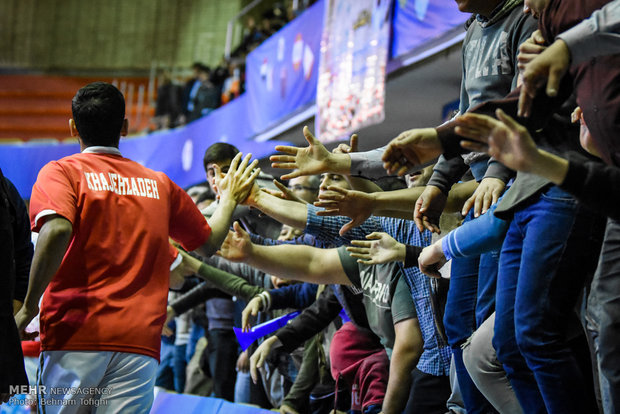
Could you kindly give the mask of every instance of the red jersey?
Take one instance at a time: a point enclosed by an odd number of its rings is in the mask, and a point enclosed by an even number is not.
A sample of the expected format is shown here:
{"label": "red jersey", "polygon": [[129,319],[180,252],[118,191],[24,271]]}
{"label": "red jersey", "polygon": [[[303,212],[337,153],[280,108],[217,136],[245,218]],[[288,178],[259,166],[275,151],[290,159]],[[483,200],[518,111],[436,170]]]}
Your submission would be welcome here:
{"label": "red jersey", "polygon": [[32,230],[38,233],[47,215],[58,214],[73,223],[73,235],[61,264],[45,292],[41,306],[40,327],[42,350],[99,350],[138,353],[159,359],[161,330],[165,318],[171,258],[168,236],[176,240],[189,250],[196,249],[208,239],[211,229],[188,195],[163,173],[153,171],[121,156],[115,148],[99,147],[49,163],[41,169],[32,192],[30,208]]}

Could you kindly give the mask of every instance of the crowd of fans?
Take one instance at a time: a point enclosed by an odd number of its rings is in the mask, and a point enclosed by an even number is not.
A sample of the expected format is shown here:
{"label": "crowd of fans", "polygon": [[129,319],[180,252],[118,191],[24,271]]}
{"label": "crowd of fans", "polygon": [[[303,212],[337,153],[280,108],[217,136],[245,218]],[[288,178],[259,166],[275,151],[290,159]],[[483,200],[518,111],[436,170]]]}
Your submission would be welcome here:
{"label": "crowd of fans", "polygon": [[250,14],[245,18],[242,39],[238,46],[213,69],[201,62],[195,62],[192,66],[192,77],[184,83],[179,79],[173,77],[169,70],[161,70],[158,77],[158,85],[155,106],[155,115],[151,126],[152,130],[173,128],[187,123],[206,115],[213,110],[235,99],[244,92],[245,84],[245,59],[248,54],[290,21],[300,12],[311,5],[315,1],[299,1],[295,10],[292,1],[288,1],[286,6],[277,2],[274,7],[260,14],[260,23],[256,24],[256,17]]}
{"label": "crowd of fans", "polygon": [[[333,410],[356,413],[615,413],[620,405],[620,353],[617,346],[620,288],[618,236],[618,95],[620,0],[571,3],[563,1],[496,0],[458,3],[461,11],[472,13],[463,47],[463,79],[459,114],[441,126],[405,130],[385,147],[359,153],[357,134],[331,152],[305,127],[306,147],[278,146],[272,167],[290,170],[275,181],[229,143],[213,143],[203,155],[207,182],[183,191],[166,177],[120,156],[118,138],[127,132],[122,94],[110,84],[96,83],[82,88],[73,99],[71,128],[83,151],[47,165],[40,171],[30,202],[31,229],[39,234],[34,252],[28,240],[26,207],[8,180],[1,180],[0,214],[6,267],[15,278],[3,279],[2,322],[7,327],[0,363],[0,395],[5,402],[27,383],[18,340],[34,336],[26,326],[40,313],[41,351],[34,398],[48,412],[74,412],[96,402],[102,412],[148,412],[153,400],[153,387],[277,409],[282,413],[329,413]],[[196,77],[185,86],[192,103],[215,101],[205,67],[198,66]],[[295,311],[300,313],[284,325],[256,335],[251,328]],[[233,326],[252,336],[250,347],[240,350]],[[188,109],[187,118],[213,109],[207,106]]]}

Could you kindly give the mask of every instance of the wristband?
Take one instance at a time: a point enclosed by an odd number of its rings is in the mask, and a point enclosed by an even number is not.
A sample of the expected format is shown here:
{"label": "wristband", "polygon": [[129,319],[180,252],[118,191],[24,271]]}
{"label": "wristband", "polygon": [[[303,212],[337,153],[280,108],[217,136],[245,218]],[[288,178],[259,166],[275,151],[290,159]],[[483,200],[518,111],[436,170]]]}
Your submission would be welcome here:
{"label": "wristband", "polygon": [[406,253],[404,265],[405,268],[414,267],[418,267],[418,258],[424,248],[417,246],[406,245]]}
{"label": "wristband", "polygon": [[269,310],[271,305],[271,299],[269,294],[266,290],[257,295],[261,300],[262,309],[260,311],[265,312]]}

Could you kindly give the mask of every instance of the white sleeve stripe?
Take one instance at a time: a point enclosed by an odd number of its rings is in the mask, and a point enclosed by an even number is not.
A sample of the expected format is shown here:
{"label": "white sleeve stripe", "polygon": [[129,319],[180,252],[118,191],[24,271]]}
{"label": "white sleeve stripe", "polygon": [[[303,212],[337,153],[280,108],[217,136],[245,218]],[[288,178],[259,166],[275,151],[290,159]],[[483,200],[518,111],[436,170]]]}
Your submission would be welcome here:
{"label": "white sleeve stripe", "polygon": [[173,262],[170,266],[170,271],[172,271],[178,267],[182,262],[182,257],[179,253]]}
{"label": "white sleeve stripe", "polygon": [[35,227],[38,227],[38,220],[42,218],[50,215],[59,214],[55,211],[50,209],[47,209],[43,210],[37,214],[34,221]]}

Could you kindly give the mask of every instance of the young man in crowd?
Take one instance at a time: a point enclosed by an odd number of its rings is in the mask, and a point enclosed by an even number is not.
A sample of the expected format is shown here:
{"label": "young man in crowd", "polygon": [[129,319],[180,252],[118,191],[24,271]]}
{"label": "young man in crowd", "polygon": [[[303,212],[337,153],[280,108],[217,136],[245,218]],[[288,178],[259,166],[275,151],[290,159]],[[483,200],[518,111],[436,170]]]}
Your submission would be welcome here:
{"label": "young man in crowd", "polygon": [[261,246],[252,244],[249,236],[235,223],[235,233],[228,237],[226,243],[222,245],[221,254],[230,260],[246,262],[273,275],[317,283],[347,285],[364,292],[363,301],[370,327],[380,339],[388,354],[391,358],[389,379],[383,407],[384,413],[400,413],[408,402],[411,373],[416,365],[422,350],[422,343],[420,330],[411,298],[401,270],[397,265],[361,267],[352,259],[343,247],[336,249],[323,249],[299,245]]}

